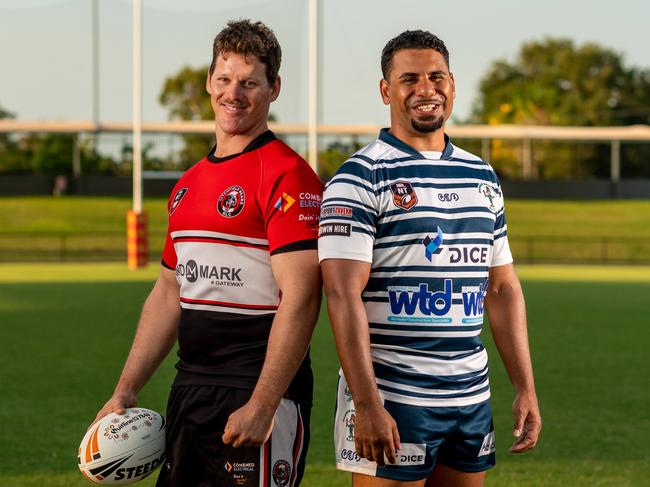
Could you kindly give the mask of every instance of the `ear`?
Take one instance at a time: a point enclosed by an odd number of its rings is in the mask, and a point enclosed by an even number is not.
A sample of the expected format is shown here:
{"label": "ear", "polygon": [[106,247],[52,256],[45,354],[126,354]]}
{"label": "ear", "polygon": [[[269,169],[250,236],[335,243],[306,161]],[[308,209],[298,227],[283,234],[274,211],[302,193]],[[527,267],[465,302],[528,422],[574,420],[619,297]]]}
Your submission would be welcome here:
{"label": "ear", "polygon": [[450,76],[452,83],[453,95],[454,99],[456,98],[455,83],[455,79],[453,73],[450,72]]}
{"label": "ear", "polygon": [[274,102],[278,97],[280,93],[281,85],[281,79],[279,75],[276,78],[276,79],[272,85],[271,86],[271,102]]}
{"label": "ear", "polygon": [[205,87],[208,94],[212,95],[211,78],[212,75],[211,74],[209,70],[208,70]]}
{"label": "ear", "polygon": [[382,97],[382,100],[385,105],[389,105],[390,103],[389,88],[389,83],[383,78],[382,78],[379,85],[381,97]]}

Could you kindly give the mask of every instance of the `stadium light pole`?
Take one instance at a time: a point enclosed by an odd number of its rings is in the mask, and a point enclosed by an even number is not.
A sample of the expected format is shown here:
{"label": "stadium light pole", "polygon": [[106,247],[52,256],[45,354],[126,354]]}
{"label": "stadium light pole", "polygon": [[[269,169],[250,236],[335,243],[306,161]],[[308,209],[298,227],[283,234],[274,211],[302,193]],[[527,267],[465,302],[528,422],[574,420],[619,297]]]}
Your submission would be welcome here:
{"label": "stadium light pole", "polygon": [[317,149],[318,100],[318,0],[310,0],[309,7],[309,64],[308,115],[308,161],[313,170],[317,172],[317,160],[318,156]]}
{"label": "stadium light pole", "polygon": [[133,114],[132,129],[133,149],[132,153],[133,167],[133,208],[127,214],[127,260],[129,269],[136,269],[146,266],[147,260],[147,240],[146,215],[142,210],[142,145],[141,141],[142,123],[141,76],[142,63],[141,59],[142,41],[142,0],[133,0]]}

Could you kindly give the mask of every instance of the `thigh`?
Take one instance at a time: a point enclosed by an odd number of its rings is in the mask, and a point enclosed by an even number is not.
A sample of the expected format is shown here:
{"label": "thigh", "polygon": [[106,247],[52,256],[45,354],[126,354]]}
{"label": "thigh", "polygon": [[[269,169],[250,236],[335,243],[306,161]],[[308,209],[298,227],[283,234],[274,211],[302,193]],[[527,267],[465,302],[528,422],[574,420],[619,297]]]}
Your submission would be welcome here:
{"label": "thigh", "polygon": [[425,485],[426,479],[411,481],[396,480],[376,477],[356,473],[352,473],[352,487],[424,487]]}
{"label": "thigh", "polygon": [[457,424],[453,432],[439,450],[438,463],[450,468],[452,472],[447,472],[443,469],[448,475],[452,475],[456,471],[468,473],[474,473],[483,472],[493,467],[496,462],[495,453],[496,449],[492,413],[489,400],[478,404],[458,408]]}
{"label": "thigh", "polygon": [[485,482],[486,475],[486,471],[470,473],[456,470],[441,464],[438,464],[434,469],[432,476],[428,480],[425,487],[483,487]]}

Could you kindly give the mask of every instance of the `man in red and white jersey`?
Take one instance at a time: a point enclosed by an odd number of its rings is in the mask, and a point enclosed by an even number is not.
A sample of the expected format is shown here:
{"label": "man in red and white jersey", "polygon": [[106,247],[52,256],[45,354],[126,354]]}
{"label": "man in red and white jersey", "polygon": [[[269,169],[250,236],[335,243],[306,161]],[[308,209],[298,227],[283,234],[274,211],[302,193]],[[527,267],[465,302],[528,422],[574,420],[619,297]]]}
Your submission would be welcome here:
{"label": "man in red and white jersey", "polygon": [[98,418],[112,411],[120,413],[137,402],[137,394],[178,340],[178,371],[171,390],[167,412],[167,460],[159,476],[157,486],[297,486],[301,480],[307,450],[313,379],[307,350],[320,307],[321,283],[317,254],[317,230],[323,184],[304,160],[271,133],[267,124],[270,103],[279,96],[281,49],[273,33],[263,23],[244,20],[231,23],[216,36],[206,86],[215,115],[216,145],[205,158],[188,170],[174,187],[169,203],[169,226],[159,279],[146,300],[134,342],[113,395],[98,414]]}

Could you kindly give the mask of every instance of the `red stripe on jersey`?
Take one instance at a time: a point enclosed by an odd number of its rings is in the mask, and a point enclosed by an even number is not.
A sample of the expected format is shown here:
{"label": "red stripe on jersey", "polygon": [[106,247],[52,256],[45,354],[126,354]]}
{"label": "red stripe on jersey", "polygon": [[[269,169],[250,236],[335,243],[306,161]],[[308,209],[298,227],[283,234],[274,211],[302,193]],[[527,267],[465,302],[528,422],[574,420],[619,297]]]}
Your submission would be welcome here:
{"label": "red stripe on jersey", "polygon": [[270,479],[272,474],[272,470],[269,464],[269,440],[263,444],[264,452],[264,466],[263,487],[269,487]]}
{"label": "red stripe on jersey", "polygon": [[273,310],[277,310],[279,306],[275,305],[258,305],[250,304],[234,303],[217,301],[207,300],[200,300],[181,297],[179,301],[190,304],[203,304],[215,306],[220,306],[236,308],[245,309]]}
{"label": "red stripe on jersey", "polygon": [[299,463],[303,438],[303,426],[302,417],[299,405],[296,405],[298,417],[298,429],[296,439],[296,443],[294,448],[293,461],[293,472],[290,486],[291,484],[293,487],[297,474],[297,467]]}
{"label": "red stripe on jersey", "polygon": [[181,242],[196,242],[215,243],[239,247],[245,247],[254,248],[262,250],[269,250],[269,245],[262,245],[245,242],[230,240],[221,238],[211,237],[198,236],[194,237],[190,236],[185,236],[183,237],[172,238],[174,243]]}

